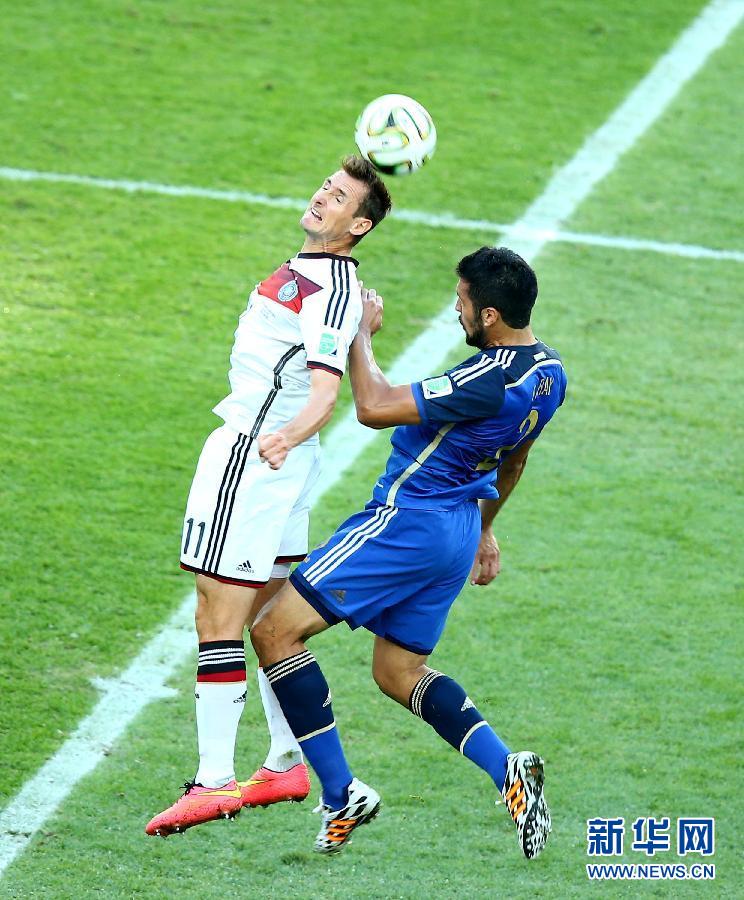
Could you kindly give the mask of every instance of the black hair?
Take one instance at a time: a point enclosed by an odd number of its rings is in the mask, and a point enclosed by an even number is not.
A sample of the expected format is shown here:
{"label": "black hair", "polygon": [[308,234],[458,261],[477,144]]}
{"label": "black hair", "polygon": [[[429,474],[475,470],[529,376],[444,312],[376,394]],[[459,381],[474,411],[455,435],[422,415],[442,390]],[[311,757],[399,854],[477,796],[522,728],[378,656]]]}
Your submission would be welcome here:
{"label": "black hair", "polygon": [[469,295],[478,314],[484,309],[490,307],[497,309],[504,323],[511,328],[524,328],[529,324],[532,310],[538,294],[537,278],[533,270],[523,258],[513,251],[505,247],[495,248],[485,246],[461,259],[456,268],[457,275],[468,283]]}

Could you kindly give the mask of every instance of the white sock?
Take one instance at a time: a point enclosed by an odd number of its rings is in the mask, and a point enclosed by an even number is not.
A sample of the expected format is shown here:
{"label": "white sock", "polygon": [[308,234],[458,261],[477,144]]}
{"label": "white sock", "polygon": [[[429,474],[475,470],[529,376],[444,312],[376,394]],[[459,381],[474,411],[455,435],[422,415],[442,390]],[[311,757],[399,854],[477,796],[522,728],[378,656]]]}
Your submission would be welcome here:
{"label": "white sock", "polygon": [[283,773],[304,760],[299,745],[287,722],[280,705],[262,668],[259,668],[257,673],[260,693],[270,735],[271,744],[263,767]]}
{"label": "white sock", "polygon": [[203,682],[197,683],[195,692],[198,741],[200,764],[194,781],[206,787],[221,787],[235,778],[234,763],[235,746],[239,721],[245,705],[247,686],[246,681],[222,683]]}

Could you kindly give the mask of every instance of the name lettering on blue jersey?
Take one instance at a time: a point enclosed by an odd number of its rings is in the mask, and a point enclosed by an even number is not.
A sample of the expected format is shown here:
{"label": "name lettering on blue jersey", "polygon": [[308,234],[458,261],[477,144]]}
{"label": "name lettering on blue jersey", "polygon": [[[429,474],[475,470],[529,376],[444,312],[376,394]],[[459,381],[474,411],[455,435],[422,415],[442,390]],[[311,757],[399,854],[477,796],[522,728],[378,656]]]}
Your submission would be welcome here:
{"label": "name lettering on blue jersey", "polygon": [[554,382],[554,376],[547,376],[540,379],[540,380],[533,390],[532,400],[540,396],[549,396],[551,392]]}

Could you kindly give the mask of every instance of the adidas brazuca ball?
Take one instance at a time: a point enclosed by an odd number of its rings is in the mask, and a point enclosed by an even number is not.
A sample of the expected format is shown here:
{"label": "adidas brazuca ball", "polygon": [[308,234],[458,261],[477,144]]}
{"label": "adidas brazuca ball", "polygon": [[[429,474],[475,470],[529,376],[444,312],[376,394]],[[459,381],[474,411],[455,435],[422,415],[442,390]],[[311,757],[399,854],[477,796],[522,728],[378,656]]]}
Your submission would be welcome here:
{"label": "adidas brazuca ball", "polygon": [[373,100],[362,112],[356,124],[355,140],[361,154],[367,159],[383,174],[400,176],[411,173],[421,168],[434,154],[437,136],[433,120],[425,108],[411,97],[398,94],[388,94]]}

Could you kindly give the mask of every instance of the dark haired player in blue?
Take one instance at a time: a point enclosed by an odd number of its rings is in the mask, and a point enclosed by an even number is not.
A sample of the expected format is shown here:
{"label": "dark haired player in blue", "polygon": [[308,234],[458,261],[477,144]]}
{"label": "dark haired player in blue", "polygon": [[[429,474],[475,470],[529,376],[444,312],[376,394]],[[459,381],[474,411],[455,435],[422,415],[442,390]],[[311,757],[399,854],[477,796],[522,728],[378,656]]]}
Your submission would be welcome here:
{"label": "dark haired player in blue", "polygon": [[[349,359],[352,384],[359,421],[378,429],[397,424],[387,465],[365,509],[350,518],[294,571],[289,583],[263,611],[252,629],[252,641],[289,724],[322,783],[322,826],[314,847],[321,852],[340,851],[355,828],[377,815],[380,795],[351,775],[335,725],[328,686],[315,658],[304,646],[305,639],[343,620],[352,628],[362,626],[376,634],[372,673],[381,690],[429,723],[439,735],[491,776],[515,822],[521,849],[529,859],[541,852],[550,831],[550,814],[543,795],[543,760],[530,750],[511,754],[457,682],[425,664],[442,633],[450,607],[470,574],[473,583],[486,584],[498,574],[499,552],[490,524],[523,473],[529,450],[565,397],[566,377],[558,353],[535,338],[529,323],[538,288],[534,272],[522,258],[508,249],[482,248],[459,261],[456,307],[467,341],[479,351],[446,373],[409,385],[391,386],[375,363],[370,339],[382,323],[382,302],[373,290],[363,291],[365,313]],[[265,456],[271,466],[281,466],[283,455]]]}

